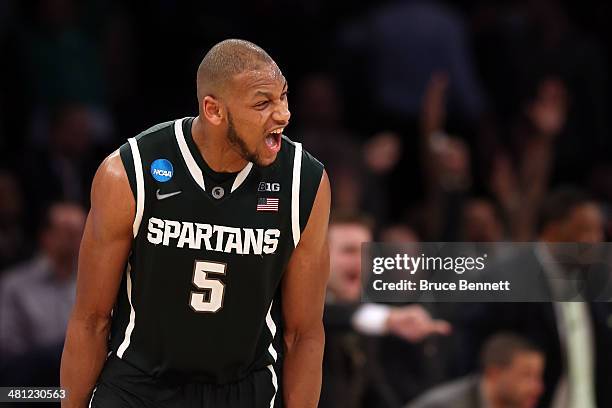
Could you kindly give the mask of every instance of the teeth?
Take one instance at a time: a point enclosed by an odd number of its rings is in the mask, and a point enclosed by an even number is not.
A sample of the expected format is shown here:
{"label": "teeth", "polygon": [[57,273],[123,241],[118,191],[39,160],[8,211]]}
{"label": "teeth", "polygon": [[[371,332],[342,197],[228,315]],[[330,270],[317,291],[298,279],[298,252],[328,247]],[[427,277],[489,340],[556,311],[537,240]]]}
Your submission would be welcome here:
{"label": "teeth", "polygon": [[283,128],[279,129],[277,129],[271,132],[271,133],[278,134],[282,134],[282,131],[285,129]]}

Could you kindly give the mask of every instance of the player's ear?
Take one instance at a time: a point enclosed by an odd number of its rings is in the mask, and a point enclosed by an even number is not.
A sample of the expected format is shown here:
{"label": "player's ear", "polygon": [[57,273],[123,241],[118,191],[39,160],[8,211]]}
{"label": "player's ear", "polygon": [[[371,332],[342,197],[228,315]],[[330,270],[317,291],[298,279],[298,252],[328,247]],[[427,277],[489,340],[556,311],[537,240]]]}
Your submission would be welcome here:
{"label": "player's ear", "polygon": [[220,125],[223,119],[223,107],[220,101],[213,96],[208,95],[203,98],[202,103],[202,111],[205,117],[210,123],[214,125]]}

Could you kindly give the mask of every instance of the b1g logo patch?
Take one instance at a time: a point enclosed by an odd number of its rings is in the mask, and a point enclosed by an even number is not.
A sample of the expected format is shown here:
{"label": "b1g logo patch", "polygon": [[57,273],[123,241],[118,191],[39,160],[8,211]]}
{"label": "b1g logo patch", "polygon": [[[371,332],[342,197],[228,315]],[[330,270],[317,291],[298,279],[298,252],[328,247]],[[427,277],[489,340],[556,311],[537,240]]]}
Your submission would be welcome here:
{"label": "b1g logo patch", "polygon": [[280,190],[280,183],[274,183],[260,182],[258,188],[258,192],[279,192]]}
{"label": "b1g logo patch", "polygon": [[167,182],[172,178],[173,174],[173,167],[170,161],[163,159],[157,159],[152,163],[151,168],[151,173],[154,179],[160,182]]}

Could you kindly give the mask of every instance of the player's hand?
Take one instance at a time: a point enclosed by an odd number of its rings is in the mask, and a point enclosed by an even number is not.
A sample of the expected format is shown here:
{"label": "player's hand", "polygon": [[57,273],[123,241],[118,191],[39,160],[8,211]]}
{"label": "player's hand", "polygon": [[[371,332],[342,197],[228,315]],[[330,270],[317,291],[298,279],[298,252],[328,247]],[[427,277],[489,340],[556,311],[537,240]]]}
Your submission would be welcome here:
{"label": "player's hand", "polygon": [[438,320],[432,319],[428,312],[420,305],[408,305],[410,306],[396,307],[391,309],[387,322],[387,327],[389,332],[410,342],[418,342],[429,336],[438,334],[441,335],[449,335],[452,329],[450,324],[443,320]]}

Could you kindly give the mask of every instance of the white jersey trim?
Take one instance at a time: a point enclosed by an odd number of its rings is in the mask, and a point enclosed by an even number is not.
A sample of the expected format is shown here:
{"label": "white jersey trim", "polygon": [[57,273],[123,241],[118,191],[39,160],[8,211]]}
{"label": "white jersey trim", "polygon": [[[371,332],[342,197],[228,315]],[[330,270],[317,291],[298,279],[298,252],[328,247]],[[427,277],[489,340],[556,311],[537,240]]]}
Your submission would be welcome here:
{"label": "white jersey trim", "polygon": [[91,404],[92,404],[95,393],[97,389],[97,387],[95,387],[92,392],[92,394],[89,401],[88,408],[91,408]]}
{"label": "white jersey trim", "polygon": [[278,392],[278,383],[277,376],[274,370],[273,365],[268,365],[267,367],[271,373],[272,381],[272,383],[274,387],[274,393],[270,402],[270,408],[273,408],[275,403],[276,396]]}
{"label": "white jersey trim", "polygon": [[269,346],[268,351],[271,355],[276,363],[277,360],[277,353],[273,346],[273,343],[274,339],[277,329],[277,327],[271,315],[271,310],[273,305],[273,301],[272,301],[269,308],[268,312],[266,316],[266,323],[271,334],[272,338],[271,342]]}
{"label": "white jersey trim", "polygon": [[295,142],[294,143],[295,148],[294,153],[293,173],[292,184],[291,209],[291,219],[294,247],[297,247],[301,236],[300,223],[300,186],[301,174],[302,152],[302,147],[301,143]]}
{"label": "white jersey trim", "polygon": [[136,237],[138,233],[139,227],[143,216],[145,196],[144,191],[144,178],[141,158],[137,142],[135,138],[129,138],[128,140],[133,158],[136,182],[136,212],[133,224],[133,236]]}
{"label": "white jersey trim", "polygon": [[[272,338],[269,346],[268,351],[273,358],[276,363],[278,356],[276,351],[273,346],[275,335],[277,331],[277,327],[271,315],[272,306],[274,301],[272,301],[268,310],[266,317],[266,322],[267,326],[270,331]],[[275,391],[270,403],[270,407],[273,408],[278,388],[277,376],[275,372],[272,364],[267,367],[270,371],[272,376],[272,383]]]}
{"label": "white jersey trim", "polygon": [[246,166],[239,172],[235,179],[230,192],[234,192],[244,181],[250,173],[251,170],[253,166],[253,162],[248,162]]}
{"label": "white jersey trim", "polygon": [[205,185],[203,176],[202,172],[190,151],[185,139],[182,127],[182,123],[187,118],[185,118],[174,121],[174,129],[179,149],[191,175],[198,185],[205,191]]}
{"label": "white jersey trim", "polygon": [[117,350],[117,357],[122,358],[124,353],[130,344],[131,337],[135,324],[135,312],[132,301],[132,289],[131,270],[131,266],[128,261],[126,272],[127,276],[127,293],[128,299],[130,306],[130,317],[129,322],[126,328],[123,342],[121,344]]}

